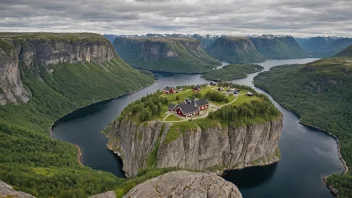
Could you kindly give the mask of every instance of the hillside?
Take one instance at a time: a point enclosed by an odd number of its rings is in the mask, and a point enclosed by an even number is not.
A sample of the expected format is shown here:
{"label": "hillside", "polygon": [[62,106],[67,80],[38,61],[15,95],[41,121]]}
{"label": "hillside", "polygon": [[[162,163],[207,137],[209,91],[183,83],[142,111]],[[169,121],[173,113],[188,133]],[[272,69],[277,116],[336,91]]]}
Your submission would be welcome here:
{"label": "hillside", "polygon": [[304,58],[308,57],[308,54],[303,50],[292,36],[280,36],[262,35],[264,36],[250,37],[249,38],[253,43],[258,52],[262,54],[265,58],[270,59],[289,59]]}
{"label": "hillside", "polygon": [[352,38],[334,37],[323,37],[318,37],[300,38],[296,38],[297,41],[302,48],[311,54],[311,56],[316,57],[327,57],[332,56],[336,54],[351,45],[352,45]]}
{"label": "hillside", "polygon": [[239,37],[225,36],[219,38],[206,48],[207,53],[213,57],[220,60],[232,63],[255,63],[262,62],[266,59],[257,51],[252,42],[248,39],[244,37]]}
{"label": "hillside", "polygon": [[114,40],[114,46],[116,51],[121,58],[129,64],[136,67],[149,70],[158,71],[178,73],[200,73],[212,70],[221,63],[207,55],[202,49],[198,40],[192,38],[180,37],[124,37],[120,37]]}
{"label": "hillside", "polygon": [[263,67],[259,65],[245,64],[233,64],[225,66],[223,68],[205,73],[206,74],[202,74],[202,78],[212,81],[229,81],[242,78],[246,78],[248,74],[255,73],[263,70],[264,68]]}
{"label": "hillside", "polygon": [[336,54],[335,57],[347,57],[352,58],[352,45],[349,46],[349,47]]}
{"label": "hillside", "polygon": [[135,70],[122,61],[116,54],[111,44],[100,35],[84,33],[70,34],[44,33],[0,33],[0,99],[1,103],[0,108],[0,180],[12,185],[18,190],[42,197],[84,197],[111,189],[114,189],[120,180],[110,173],[94,170],[80,165],[77,160],[77,150],[74,145],[50,138],[50,128],[56,119],[80,107],[97,101],[119,96],[137,90],[154,82],[153,77]]}
{"label": "hillside", "polygon": [[[349,168],[352,168],[352,124],[351,120],[352,116],[352,59],[350,58],[327,58],[303,65],[290,65],[280,66],[272,68],[267,72],[260,73],[254,80],[255,85],[266,90],[281,104],[287,108],[302,115],[302,123],[320,128],[337,136],[339,140],[341,153]],[[333,186],[339,190],[339,197],[352,197],[352,178],[351,171],[343,175],[335,175],[328,178],[328,184]]]}

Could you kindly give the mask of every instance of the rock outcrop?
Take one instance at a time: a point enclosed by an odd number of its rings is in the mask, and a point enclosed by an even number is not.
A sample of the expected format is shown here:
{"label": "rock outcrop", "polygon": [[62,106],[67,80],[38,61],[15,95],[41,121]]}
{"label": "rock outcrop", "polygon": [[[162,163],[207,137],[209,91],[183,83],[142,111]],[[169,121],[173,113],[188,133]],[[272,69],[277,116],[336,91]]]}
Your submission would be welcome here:
{"label": "rock outcrop", "polygon": [[152,197],[193,198],[197,197],[206,198],[215,198],[219,197],[226,198],[242,198],[242,196],[238,189],[235,185],[231,183],[226,181],[220,177],[213,174],[198,173],[183,171],[174,171],[149,180],[145,182],[138,185],[129,191],[124,197],[127,198],[147,198]]}
{"label": "rock outcrop", "polygon": [[0,104],[27,102],[31,95],[21,82],[19,66],[29,67],[32,72],[38,74],[43,71],[51,73],[54,71],[54,66],[58,64],[85,62],[101,62],[108,61],[117,56],[111,44],[100,35],[92,34],[68,34],[34,33],[14,33],[9,35],[5,34],[0,34]]}
{"label": "rock outcrop", "polygon": [[14,190],[11,186],[6,183],[5,183],[0,180],[0,197],[4,197],[5,198],[9,197],[24,198],[35,198],[35,197],[29,194],[22,192]]}
{"label": "rock outcrop", "polygon": [[216,40],[206,48],[207,53],[213,57],[220,60],[226,61],[232,63],[254,63],[263,62],[265,59],[257,50],[253,44],[252,41],[245,37],[239,37],[225,36],[219,38]]}
{"label": "rock outcrop", "polygon": [[108,147],[110,149],[123,158],[123,169],[127,176],[134,176],[139,169],[149,167],[151,159],[155,161],[155,167],[161,168],[168,167],[176,167],[189,170],[202,171],[220,171],[258,165],[264,165],[280,161],[276,154],[282,129],[282,117],[275,120],[261,124],[252,124],[245,126],[236,127],[221,125],[204,129],[198,128],[198,129],[181,133],[179,137],[172,142],[165,141],[165,137],[169,131],[172,124],[158,121],[154,121],[144,124],[139,124],[127,119],[114,121],[110,126],[107,132],[107,137],[109,138]]}
{"label": "rock outcrop", "polygon": [[181,73],[199,73],[212,70],[216,65],[220,65],[220,63],[206,54],[202,49],[198,40],[191,38],[179,37],[138,37],[134,38],[128,37],[119,37],[114,40],[114,46],[119,56],[130,65],[144,69],[158,71]]}
{"label": "rock outcrop", "polygon": [[114,191],[109,191],[107,192],[91,196],[88,198],[116,198],[116,195]]}

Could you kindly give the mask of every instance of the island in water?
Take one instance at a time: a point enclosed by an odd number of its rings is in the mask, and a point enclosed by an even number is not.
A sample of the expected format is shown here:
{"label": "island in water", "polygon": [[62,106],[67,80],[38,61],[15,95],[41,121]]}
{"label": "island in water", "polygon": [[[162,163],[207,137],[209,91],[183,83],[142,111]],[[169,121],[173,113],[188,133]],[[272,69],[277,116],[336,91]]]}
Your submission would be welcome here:
{"label": "island in water", "polygon": [[210,81],[229,81],[242,78],[246,78],[248,74],[259,72],[265,69],[261,66],[260,65],[250,64],[231,64],[225,66],[220,69],[212,71],[202,74],[202,78],[203,78]]}
{"label": "island in water", "polygon": [[282,115],[265,95],[259,94],[250,87],[225,83],[202,85],[175,87],[167,86],[163,89],[142,98],[128,105],[121,114],[104,132],[109,139],[108,147],[123,159],[123,169],[128,177],[134,177],[140,171],[145,169],[150,170],[161,168],[174,168],[205,172],[221,172],[225,170],[271,164],[279,161],[280,157],[278,145],[282,129]]}

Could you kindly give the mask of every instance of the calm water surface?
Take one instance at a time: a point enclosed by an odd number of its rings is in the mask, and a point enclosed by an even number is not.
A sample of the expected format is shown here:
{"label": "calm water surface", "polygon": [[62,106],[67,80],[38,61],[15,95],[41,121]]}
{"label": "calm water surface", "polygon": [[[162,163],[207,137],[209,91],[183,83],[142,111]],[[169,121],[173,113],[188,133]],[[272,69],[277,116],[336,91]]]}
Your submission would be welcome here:
{"label": "calm water surface", "polygon": [[[305,127],[297,122],[300,120],[292,113],[284,109],[274,101],[275,106],[284,114],[284,127],[279,146],[281,153],[281,162],[270,166],[246,168],[242,170],[232,171],[226,171],[223,177],[227,180],[232,182],[238,186],[244,197],[279,197],[305,198],[318,197],[327,198],[333,197],[323,183],[322,178],[326,175],[342,172],[343,168],[341,161],[338,158],[337,147],[334,139],[322,132]],[[82,149],[82,161],[84,165],[91,167],[95,169],[108,171],[113,173],[119,177],[123,177],[123,173],[121,169],[122,163],[115,155],[106,148],[107,139],[101,132],[108,124],[118,116],[125,106],[134,101],[167,85],[177,86],[178,85],[201,84],[209,82],[199,77],[201,75],[190,75],[182,74],[176,75],[164,73],[155,73],[158,79],[156,83],[131,95],[125,96],[115,99],[94,104],[76,111],[57,121],[53,129],[53,137],[76,144]],[[317,59],[292,59],[287,60],[270,60],[260,63],[266,70],[274,66],[285,64],[307,63]],[[238,84],[253,86],[253,77],[258,74],[250,74],[248,78],[232,81]],[[259,88],[258,91],[264,93]]]}

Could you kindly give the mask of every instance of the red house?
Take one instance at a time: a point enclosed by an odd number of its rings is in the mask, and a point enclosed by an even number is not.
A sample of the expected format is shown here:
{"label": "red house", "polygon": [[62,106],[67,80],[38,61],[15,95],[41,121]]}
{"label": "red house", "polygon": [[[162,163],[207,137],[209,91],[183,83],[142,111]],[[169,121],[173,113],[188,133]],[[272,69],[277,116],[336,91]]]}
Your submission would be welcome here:
{"label": "red house", "polygon": [[173,94],[175,92],[175,88],[167,86],[165,86],[164,90],[163,88],[163,93],[168,94]]}
{"label": "red house", "polygon": [[176,110],[177,114],[181,115],[185,117],[192,117],[194,115],[199,115],[199,111],[200,111],[196,104],[194,103],[190,103],[186,104],[180,104],[177,108]]}

